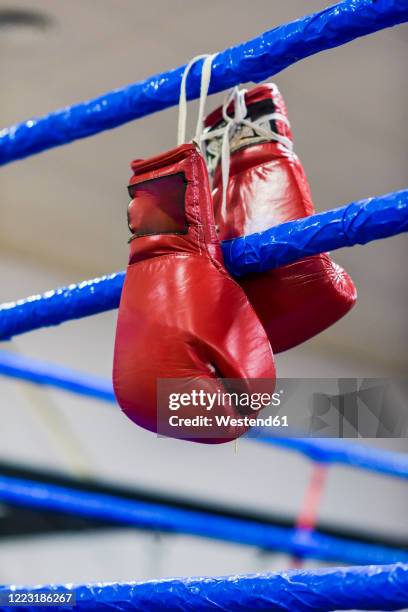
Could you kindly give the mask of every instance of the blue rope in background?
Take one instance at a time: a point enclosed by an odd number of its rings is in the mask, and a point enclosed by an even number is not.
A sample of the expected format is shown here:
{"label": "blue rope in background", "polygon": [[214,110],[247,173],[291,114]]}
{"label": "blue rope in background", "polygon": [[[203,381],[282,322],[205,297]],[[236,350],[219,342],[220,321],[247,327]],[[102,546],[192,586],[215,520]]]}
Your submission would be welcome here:
{"label": "blue rope in background", "polygon": [[111,381],[100,377],[82,373],[75,370],[23,356],[7,351],[0,351],[0,375],[23,380],[35,384],[53,387],[68,392],[111,403],[116,403]]}
{"label": "blue rope in background", "polygon": [[[302,453],[314,461],[342,464],[383,474],[408,479],[408,455],[369,447],[343,440],[331,439],[306,439],[271,436],[268,430],[259,430],[255,438],[248,436],[249,440],[275,445]],[[86,375],[71,369],[44,362],[5,351],[0,351],[0,375],[24,380],[31,383],[51,386],[66,391],[108,402],[115,403],[115,399],[111,382],[95,376]]]}
{"label": "blue rope in background", "polygon": [[[349,204],[343,207],[280,225],[260,233],[223,242],[223,249],[226,266],[235,275],[278,267],[306,256],[396,235],[408,231],[408,189],[398,192]],[[18,334],[107,311],[118,307],[125,273],[121,272],[50,291],[43,294],[0,305],[0,340],[7,340]]]}
{"label": "blue rope in background", "polygon": [[[298,61],[314,54],[346,43],[357,38],[408,20],[407,0],[345,0],[338,4],[269,31],[256,38],[218,53],[213,64],[210,93],[218,92],[248,81],[258,82],[270,77]],[[0,164],[4,164],[89,136],[178,104],[181,79],[185,66],[156,75],[134,84],[105,94],[97,98],[59,110],[41,118],[35,118],[0,131]],[[192,69],[187,82],[187,94],[189,99],[198,98],[202,61]]]}
{"label": "blue rope in background", "polygon": [[[387,611],[400,610],[408,605],[408,565],[403,564],[381,566],[351,567],[305,570],[293,570],[277,573],[238,575],[218,577],[184,578],[155,580],[144,582],[73,585],[53,585],[23,588],[30,593],[75,591],[76,606],[58,606],[51,608],[60,612],[72,610],[91,612],[132,610],[136,612],[211,612],[217,611],[254,612],[325,612],[337,610],[378,610]],[[10,587],[0,587],[1,596]],[[35,610],[26,607],[17,610]]]}
{"label": "blue rope in background", "polygon": [[256,438],[247,438],[263,443],[278,446],[304,454],[313,461],[324,463],[347,465],[354,468],[364,469],[390,476],[408,479],[408,454],[399,453],[382,449],[369,447],[358,443],[347,442],[346,440],[321,438],[317,439],[299,438],[289,438],[269,435],[267,430],[262,430]]}
{"label": "blue rope in background", "polygon": [[110,495],[80,491],[48,483],[37,482],[0,475],[0,501],[24,507],[38,508],[106,520],[139,528],[191,535],[279,551],[300,557],[304,557],[355,564],[384,564],[402,561],[408,563],[408,552],[395,548],[349,540],[319,533],[287,528],[253,521],[220,516],[215,514],[181,509],[166,505],[123,499]]}

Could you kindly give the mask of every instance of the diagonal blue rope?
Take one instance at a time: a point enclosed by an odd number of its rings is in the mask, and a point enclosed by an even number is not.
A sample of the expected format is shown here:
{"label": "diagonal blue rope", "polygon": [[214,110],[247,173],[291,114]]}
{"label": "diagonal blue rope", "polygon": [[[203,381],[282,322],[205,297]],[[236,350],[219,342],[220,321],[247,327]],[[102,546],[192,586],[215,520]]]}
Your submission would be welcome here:
{"label": "diagonal blue rope", "polygon": [[75,394],[111,403],[116,403],[111,381],[97,376],[82,373],[78,371],[65,367],[45,362],[11,352],[0,350],[0,375],[21,380],[35,384],[52,387]]}
{"label": "diagonal blue rope", "polygon": [[129,525],[142,529],[154,529],[169,532],[187,534],[266,549],[283,551],[296,556],[358,564],[408,562],[408,552],[401,549],[355,541],[314,532],[303,532],[296,529],[229,517],[225,517],[210,513],[183,509],[161,504],[124,499],[102,493],[86,492],[56,485],[0,475],[0,500],[13,505],[44,509],[111,521],[117,524]]}
{"label": "diagonal blue rope", "polygon": [[248,439],[270,445],[277,446],[303,454],[314,461],[322,463],[346,465],[355,468],[367,470],[390,476],[408,479],[408,454],[395,452],[371,447],[358,443],[349,442],[343,439],[327,438],[312,439],[308,438],[289,438],[271,435],[265,430],[260,432],[256,437]]}
{"label": "diagonal blue rope", "polygon": [[[269,435],[267,430],[260,430],[255,438],[250,436],[249,440],[278,446],[301,453],[313,460],[327,463],[348,465],[355,468],[363,469],[391,476],[408,479],[408,454],[399,453],[367,447],[361,444],[335,439],[311,439],[289,438]],[[23,380],[35,384],[49,386],[69,392],[108,402],[114,403],[115,399],[111,382],[105,379],[81,373],[74,370],[5,351],[0,351],[0,375]]]}
{"label": "diagonal blue rope", "polygon": [[[302,59],[325,50],[333,48],[365,35],[408,21],[408,9],[406,0],[344,0],[320,12],[312,14],[264,33],[258,37],[218,53],[213,63],[210,93],[218,92],[247,81],[260,82]],[[97,98],[58,110],[44,117],[31,119],[0,131],[0,165],[90,136],[175,105],[178,103],[181,79],[185,66],[153,76],[145,80],[105,94]],[[202,62],[198,62],[191,71],[187,84],[187,95],[190,100],[198,97]]]}

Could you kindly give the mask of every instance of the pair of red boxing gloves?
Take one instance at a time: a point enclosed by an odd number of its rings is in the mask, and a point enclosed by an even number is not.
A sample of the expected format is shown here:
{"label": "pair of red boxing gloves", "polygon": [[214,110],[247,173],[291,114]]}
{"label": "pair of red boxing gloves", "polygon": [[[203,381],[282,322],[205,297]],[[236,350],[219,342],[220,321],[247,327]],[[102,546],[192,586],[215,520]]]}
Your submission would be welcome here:
{"label": "pair of red boxing gloves", "polygon": [[[114,359],[113,382],[118,403],[129,418],[142,427],[154,432],[160,431],[160,419],[166,417],[157,413],[157,380],[174,379],[179,396],[201,390],[215,397],[224,391],[231,391],[231,381],[238,381],[240,391],[256,392],[259,379],[275,382],[274,352],[285,351],[309,339],[334,323],[349,311],[356,299],[355,287],[348,274],[325,254],[312,256],[282,267],[236,279],[231,277],[224,266],[220,241],[262,231],[281,223],[310,215],[315,212],[304,170],[292,147],[292,135],[283,98],[274,84],[257,86],[248,92],[236,90],[227,102],[207,117],[201,143],[185,144],[149,160],[133,162],[129,191],[128,224],[131,232],[129,261],[119,309]],[[249,428],[242,416],[257,414],[252,410],[227,401],[218,401],[208,410],[186,403],[173,409],[179,423],[185,418],[206,414],[212,422],[191,427],[188,435],[166,429],[166,435],[207,443],[227,442],[240,436]],[[212,177],[212,194],[208,174]]]}

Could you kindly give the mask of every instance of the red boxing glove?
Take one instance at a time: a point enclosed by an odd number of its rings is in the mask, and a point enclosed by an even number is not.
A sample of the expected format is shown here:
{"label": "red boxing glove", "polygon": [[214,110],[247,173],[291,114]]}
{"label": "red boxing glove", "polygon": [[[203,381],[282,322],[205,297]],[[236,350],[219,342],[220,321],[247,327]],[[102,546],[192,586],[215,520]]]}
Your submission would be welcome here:
{"label": "red boxing glove", "polygon": [[[213,206],[205,161],[195,146],[190,143],[146,161],[132,162],[133,177],[128,188],[132,199],[128,209],[128,222],[132,235],[130,242],[130,256],[119,309],[115,347],[113,379],[117,401],[129,418],[142,427],[154,432],[164,433],[157,419],[157,379],[180,379],[178,390],[189,394],[194,390],[214,393],[227,391],[221,378],[235,379],[240,392],[252,393],[257,383],[248,379],[269,379],[268,385],[272,393],[275,382],[274,360],[267,336],[243,290],[229,275],[223,265],[222,253],[214,224]],[[187,418],[203,415],[213,419],[212,426],[195,426],[180,435],[180,430],[165,426],[166,434],[206,443],[220,443],[235,439],[248,429],[248,425],[219,425],[214,421],[217,414],[239,419],[244,413],[227,400],[207,412],[201,407],[179,406],[176,417]],[[246,409],[251,416],[257,414]]]}
{"label": "red boxing glove", "polygon": [[[300,160],[292,150],[292,136],[283,99],[275,84],[260,85],[248,92],[234,90],[235,99],[206,118],[206,153],[208,166],[213,175],[215,218],[221,241],[262,231],[281,223],[315,214],[309,186]],[[307,257],[294,263],[261,273],[245,276],[238,280],[263,324],[275,353],[287,350],[307,340],[336,322],[350,310],[356,299],[356,289],[349,275],[326,254]],[[228,167],[222,171],[222,140],[228,130],[229,145],[225,149],[229,171],[228,184],[223,188],[222,181],[226,182]]]}

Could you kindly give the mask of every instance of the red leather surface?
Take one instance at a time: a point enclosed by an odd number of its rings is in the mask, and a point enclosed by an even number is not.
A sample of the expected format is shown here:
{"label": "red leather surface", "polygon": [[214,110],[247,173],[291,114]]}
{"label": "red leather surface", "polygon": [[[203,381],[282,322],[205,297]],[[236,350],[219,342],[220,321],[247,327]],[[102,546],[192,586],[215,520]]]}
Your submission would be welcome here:
{"label": "red leather surface", "polygon": [[[153,432],[157,432],[157,396],[156,383],[158,378],[183,378],[181,393],[202,389],[212,392],[225,389],[219,378],[238,379],[240,390],[253,391],[248,378],[270,379],[273,391],[275,372],[272,351],[265,332],[243,290],[226,272],[214,223],[213,207],[204,160],[193,145],[183,145],[174,150],[148,161],[134,163],[130,189],[136,195],[141,184],[142,199],[135,198],[129,205],[129,224],[133,233],[137,234],[145,218],[139,207],[147,204],[150,217],[159,218],[159,230],[163,231],[161,211],[165,210],[171,225],[180,212],[180,197],[182,192],[171,177],[181,173],[185,176],[184,211],[188,233],[162,233],[134,237],[130,243],[130,257],[119,309],[115,347],[113,378],[116,397],[123,410],[135,423]],[[207,431],[207,438],[201,438],[203,431],[198,427],[188,439],[206,443],[226,442],[243,434],[247,428],[234,426]],[[236,417],[241,415],[234,407],[222,406],[217,413]],[[192,407],[179,409],[178,415],[193,417]],[[170,177],[166,182],[161,177]]]}
{"label": "red leather surface", "polygon": [[[239,281],[265,328],[275,353],[289,349],[307,340],[333,324],[348,312],[356,301],[356,289],[349,275],[326,254],[304,259],[289,265],[263,273],[242,277]],[[308,182],[299,158],[276,142],[265,142],[250,145],[233,152],[231,156],[226,215],[222,216],[222,180],[220,166],[215,170],[213,195],[215,216],[221,240],[246,235],[265,230],[280,223],[310,215],[315,212]],[[269,86],[259,86],[246,94],[246,103],[250,113],[252,104],[268,97],[273,99],[275,110],[286,115],[286,110],[281,94]],[[220,121],[222,112],[218,109],[205,120],[207,127]],[[290,129],[282,122],[277,122],[276,128],[280,134],[291,137]]]}

